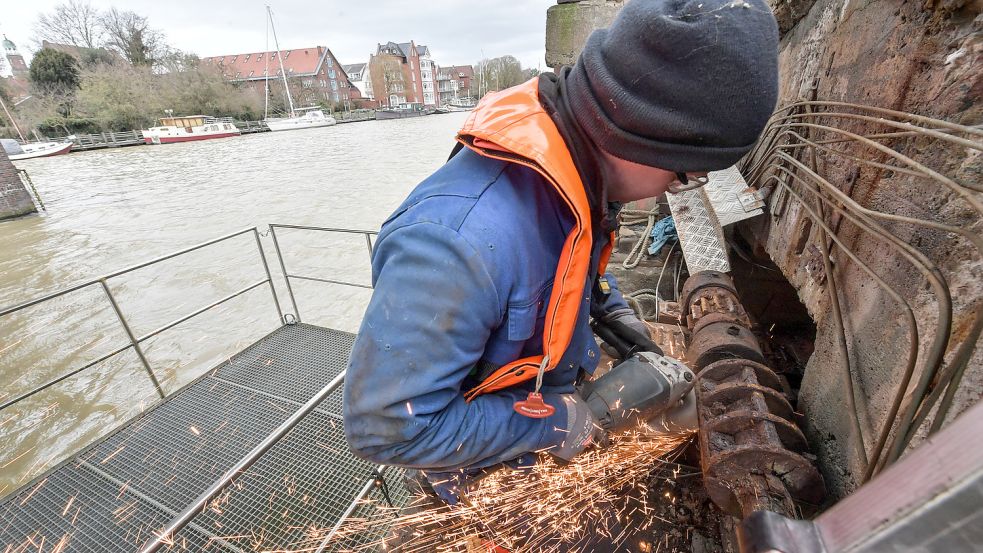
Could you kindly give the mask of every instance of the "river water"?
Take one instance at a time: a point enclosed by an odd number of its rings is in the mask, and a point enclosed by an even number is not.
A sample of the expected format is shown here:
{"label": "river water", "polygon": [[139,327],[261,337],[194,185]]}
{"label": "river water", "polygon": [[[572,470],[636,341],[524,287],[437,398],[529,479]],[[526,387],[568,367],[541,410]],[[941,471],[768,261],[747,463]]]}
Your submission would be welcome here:
{"label": "river water", "polygon": [[[466,114],[447,114],[404,120],[355,123],[319,129],[249,135],[232,139],[95,151],[16,163],[29,172],[48,211],[39,215],[0,222],[0,307],[18,303],[245,228],[260,226],[262,243],[284,311],[292,311],[267,225],[273,223],[375,230],[416,184],[445,161]],[[0,496],[5,495],[154,402],[158,394],[135,352],[130,348],[0,412]],[[126,346],[127,338],[101,286],[93,285],[0,319],[0,404]],[[142,336],[266,277],[254,236],[250,233],[106,281],[135,336]],[[277,327],[279,319],[268,286],[261,286],[143,342],[144,353],[165,391],[172,392]],[[277,231],[289,273],[368,284],[370,275],[365,237],[292,230]],[[293,284],[303,321],[351,331],[356,330],[368,298],[366,289],[302,281]]]}

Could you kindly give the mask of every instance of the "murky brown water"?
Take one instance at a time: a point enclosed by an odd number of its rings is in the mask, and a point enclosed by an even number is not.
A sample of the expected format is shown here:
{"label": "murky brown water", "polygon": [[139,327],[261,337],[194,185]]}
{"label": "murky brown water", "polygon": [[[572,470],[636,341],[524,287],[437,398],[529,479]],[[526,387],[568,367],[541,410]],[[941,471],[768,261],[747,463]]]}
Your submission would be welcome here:
{"label": "murky brown water", "polygon": [[[99,151],[17,163],[29,172],[49,210],[43,214],[0,223],[0,307],[18,303],[244,228],[279,223],[374,230],[418,182],[444,162],[466,114],[451,114],[407,120],[372,122],[193,143]],[[129,349],[0,412],[0,496],[5,495],[154,402],[158,396],[133,349]],[[0,403],[91,362],[129,343],[101,287],[92,286],[0,319]],[[135,335],[141,336],[266,277],[251,233],[107,281]],[[144,342],[144,353],[165,390],[172,392],[279,325],[269,286],[262,286]],[[364,238],[285,230],[277,232],[290,273],[369,283],[369,269]],[[369,295],[366,290],[311,282],[296,282],[294,289],[304,321],[355,331]],[[291,309],[270,236],[261,238],[284,311]]]}

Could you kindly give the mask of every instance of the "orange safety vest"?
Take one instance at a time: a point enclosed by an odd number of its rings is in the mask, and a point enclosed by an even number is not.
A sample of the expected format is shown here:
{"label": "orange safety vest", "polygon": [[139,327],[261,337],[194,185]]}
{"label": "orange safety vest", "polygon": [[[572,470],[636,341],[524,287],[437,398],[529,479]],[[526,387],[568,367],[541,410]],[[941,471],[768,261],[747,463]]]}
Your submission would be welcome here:
{"label": "orange safety vest", "polygon": [[[549,115],[540,104],[538,97],[538,77],[523,84],[485,97],[474,110],[457,136],[457,140],[480,155],[526,166],[536,171],[553,186],[575,218],[575,224],[566,239],[559,259],[553,287],[548,306],[543,337],[543,355],[522,358],[501,367],[464,395],[470,401],[479,395],[494,392],[535,378],[540,365],[547,359],[544,370],[549,371],[556,367],[569,345],[584,297],[584,287],[588,274],[592,249],[592,232],[589,202],[581,179],[566,143]],[[603,275],[610,255],[614,235],[601,254],[599,272]]]}

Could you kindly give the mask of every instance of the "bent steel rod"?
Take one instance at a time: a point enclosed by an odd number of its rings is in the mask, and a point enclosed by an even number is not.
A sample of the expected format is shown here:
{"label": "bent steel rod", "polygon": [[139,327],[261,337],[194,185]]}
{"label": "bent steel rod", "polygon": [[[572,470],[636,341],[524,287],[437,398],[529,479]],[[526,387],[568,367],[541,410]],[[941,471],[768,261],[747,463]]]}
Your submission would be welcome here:
{"label": "bent steel rod", "polygon": [[[875,280],[882,289],[891,296],[901,309],[907,324],[910,338],[908,347],[907,358],[900,383],[888,415],[885,420],[870,456],[873,461],[867,465],[865,472],[865,479],[869,479],[873,473],[878,460],[888,438],[896,415],[904,398],[916,366],[919,340],[919,335],[916,321],[910,305],[905,301],[895,289],[876,277],[870,267],[862,263],[857,265]],[[839,207],[810,187],[805,187],[808,191],[826,201],[838,213],[865,231],[877,235],[863,223],[845,209]],[[793,174],[786,168],[780,166],[779,170],[791,176],[793,180],[804,182],[801,178]],[[788,186],[779,180],[780,185]],[[775,175],[770,178],[778,180]]]}
{"label": "bent steel rod", "polygon": [[156,553],[163,546],[172,544],[174,535],[181,530],[200,512],[204,510],[208,503],[231,483],[233,479],[253,465],[259,458],[289,432],[323,400],[344,381],[345,371],[334,378],[262,441],[251,450],[231,468],[212,484],[176,517],[169,522],[164,528],[154,533],[154,538],[139,551],[143,553]]}
{"label": "bent steel rod", "polygon": [[[873,222],[869,217],[880,217],[897,220],[897,216],[893,217],[864,208],[799,162],[784,152],[778,152],[776,155],[804,170],[824,185],[827,190],[846,206],[856,207],[869,226],[866,230],[895,244],[899,252],[925,276],[934,288],[936,297],[939,303],[939,315],[938,326],[926,359],[926,366],[911,397],[911,400],[903,412],[901,424],[889,451],[888,462],[896,460],[903,450],[906,436],[917,428],[913,424],[916,409],[925,402],[930,383],[935,380],[941,368],[944,354],[947,349],[953,314],[951,298],[948,285],[944,277],[933,263],[920,251],[889,233],[879,225]],[[917,225],[932,227],[939,224],[914,219],[909,221]],[[975,246],[979,240],[971,240]]]}

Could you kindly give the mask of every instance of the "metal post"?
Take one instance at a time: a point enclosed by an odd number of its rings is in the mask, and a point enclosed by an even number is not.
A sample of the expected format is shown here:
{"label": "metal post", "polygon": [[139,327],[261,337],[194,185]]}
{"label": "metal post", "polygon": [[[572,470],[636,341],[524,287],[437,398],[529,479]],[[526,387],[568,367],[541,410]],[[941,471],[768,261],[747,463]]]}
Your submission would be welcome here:
{"label": "metal post", "polygon": [[275,226],[271,224],[269,227],[271,236],[272,237],[275,249],[284,278],[290,299],[296,316],[297,322],[302,322],[301,317],[290,281],[290,277],[286,269],[284,261],[275,232]]}
{"label": "metal post", "polygon": [[253,232],[262,263],[265,271],[275,305],[278,312],[279,320],[283,323],[284,315],[281,306],[279,302],[273,282],[272,277],[259,235],[258,229],[254,226]]}
{"label": "metal post", "polygon": [[163,390],[141,348],[138,341],[132,331],[125,319],[109,287],[105,278],[98,279],[109,300],[119,321],[123,327],[128,337],[157,391],[162,400],[166,395]]}
{"label": "metal post", "polygon": [[373,249],[373,245],[371,240],[371,236],[368,232],[364,234],[365,237],[369,255],[370,255],[370,259],[371,257]]}

